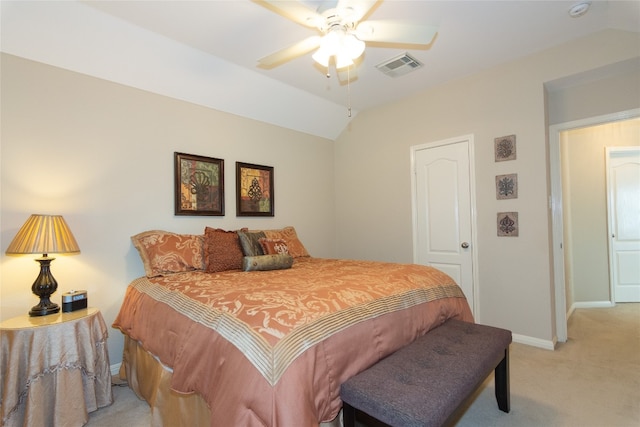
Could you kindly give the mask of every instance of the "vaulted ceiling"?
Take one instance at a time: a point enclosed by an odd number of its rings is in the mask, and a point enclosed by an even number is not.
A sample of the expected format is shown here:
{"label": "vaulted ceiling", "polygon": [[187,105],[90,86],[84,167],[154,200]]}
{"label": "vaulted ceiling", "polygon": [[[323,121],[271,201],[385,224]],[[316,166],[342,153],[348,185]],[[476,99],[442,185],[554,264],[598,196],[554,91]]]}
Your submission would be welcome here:
{"label": "vaulted ceiling", "polygon": [[[578,18],[570,17],[569,10],[580,1],[415,1],[387,0],[376,2],[366,19],[391,19],[438,27],[438,33],[430,46],[368,44],[364,54],[349,74],[349,84],[344,76],[318,66],[308,53],[271,68],[260,68],[257,59],[318,33],[279,15],[259,1],[80,1],[14,2],[4,0],[2,4],[2,51],[68,69],[328,138],[334,140],[350,121],[347,108],[352,107],[352,114],[392,102],[447,81],[468,75],[607,28],[638,32],[640,28],[640,1],[592,1],[588,13]],[[380,72],[375,66],[407,52],[425,65],[401,77],[390,77]],[[313,9],[328,2],[301,0],[304,6]]]}

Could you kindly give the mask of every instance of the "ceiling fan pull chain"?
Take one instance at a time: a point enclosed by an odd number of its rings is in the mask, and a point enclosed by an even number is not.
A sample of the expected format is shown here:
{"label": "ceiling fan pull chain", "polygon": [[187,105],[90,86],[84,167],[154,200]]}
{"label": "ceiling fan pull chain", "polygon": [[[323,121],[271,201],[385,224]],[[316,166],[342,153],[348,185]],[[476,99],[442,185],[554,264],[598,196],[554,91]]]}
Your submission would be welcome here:
{"label": "ceiling fan pull chain", "polygon": [[350,119],[352,115],[351,110],[351,103],[350,84],[350,71],[351,65],[347,67],[347,83],[348,103],[348,116]]}

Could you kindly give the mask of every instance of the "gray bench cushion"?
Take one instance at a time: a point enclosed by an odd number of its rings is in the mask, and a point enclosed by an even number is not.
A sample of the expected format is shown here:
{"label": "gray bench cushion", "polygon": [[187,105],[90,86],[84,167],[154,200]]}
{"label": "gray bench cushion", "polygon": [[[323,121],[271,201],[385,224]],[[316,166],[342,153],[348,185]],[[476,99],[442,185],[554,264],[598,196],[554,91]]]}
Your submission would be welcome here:
{"label": "gray bench cushion", "polygon": [[[344,402],[387,424],[395,426],[441,426],[449,417],[501,362],[506,363],[507,350],[512,339],[511,332],[503,329],[454,320],[450,320],[344,383],[341,388],[341,397]],[[505,389],[508,394],[508,382]],[[508,395],[506,403],[508,413]]]}

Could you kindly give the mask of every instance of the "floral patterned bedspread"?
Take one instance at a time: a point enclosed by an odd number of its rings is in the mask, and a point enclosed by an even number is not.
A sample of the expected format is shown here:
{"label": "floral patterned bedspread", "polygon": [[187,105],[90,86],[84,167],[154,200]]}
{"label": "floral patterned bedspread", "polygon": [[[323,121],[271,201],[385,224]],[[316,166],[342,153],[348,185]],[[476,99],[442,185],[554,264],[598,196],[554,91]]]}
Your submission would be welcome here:
{"label": "floral patterned bedspread", "polygon": [[[293,379],[281,380],[290,371],[315,369],[323,374],[308,372],[310,388],[331,388],[327,408],[316,408],[311,416],[300,409],[301,416],[327,417],[322,412],[330,412],[333,417],[340,406],[339,395],[339,382],[363,369],[423,333],[452,317],[474,321],[462,291],[451,278],[439,270],[422,265],[311,258],[297,258],[291,269],[247,272],[235,271],[216,273],[190,272],[152,278],[139,278],[132,282],[114,325],[132,338],[140,341],[144,347],[173,369],[173,386],[184,392],[197,391],[207,398],[214,412],[214,399],[203,382],[219,368],[201,362],[204,353],[211,356],[210,364],[223,363],[213,360],[213,353],[221,352],[228,342],[244,356],[276,393],[285,394],[288,401],[306,393],[300,390],[278,391],[293,384],[299,388],[307,380]],[[330,358],[327,352],[335,335],[334,343],[356,330],[360,336],[370,333],[357,350],[344,348]],[[211,331],[225,339],[212,344],[205,331]],[[269,424],[277,416],[266,414],[259,421]],[[328,385],[317,384],[322,375],[327,376]],[[265,404],[265,411],[277,411],[273,404]],[[385,323],[387,317],[395,322],[392,326]],[[342,366],[330,365],[340,358]],[[309,356],[309,348],[318,354]],[[251,379],[251,387],[255,387],[256,379]],[[309,394],[328,392],[317,390]],[[217,378],[218,386],[225,383]]]}

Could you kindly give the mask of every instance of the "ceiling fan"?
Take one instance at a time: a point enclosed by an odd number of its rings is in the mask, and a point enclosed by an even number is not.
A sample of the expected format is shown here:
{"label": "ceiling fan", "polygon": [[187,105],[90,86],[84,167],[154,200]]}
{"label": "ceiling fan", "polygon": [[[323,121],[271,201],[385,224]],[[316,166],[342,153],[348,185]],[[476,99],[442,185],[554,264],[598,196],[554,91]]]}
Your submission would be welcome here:
{"label": "ceiling fan", "polygon": [[290,46],[275,52],[258,60],[260,66],[264,68],[272,68],[314,50],[313,59],[326,68],[332,63],[339,69],[353,65],[353,61],[363,54],[366,42],[375,42],[376,44],[429,45],[437,32],[437,27],[392,20],[363,20],[380,0],[322,0],[316,10],[306,7],[303,1],[255,0],[260,4],[277,13],[301,25],[316,29],[318,34],[306,38]]}

